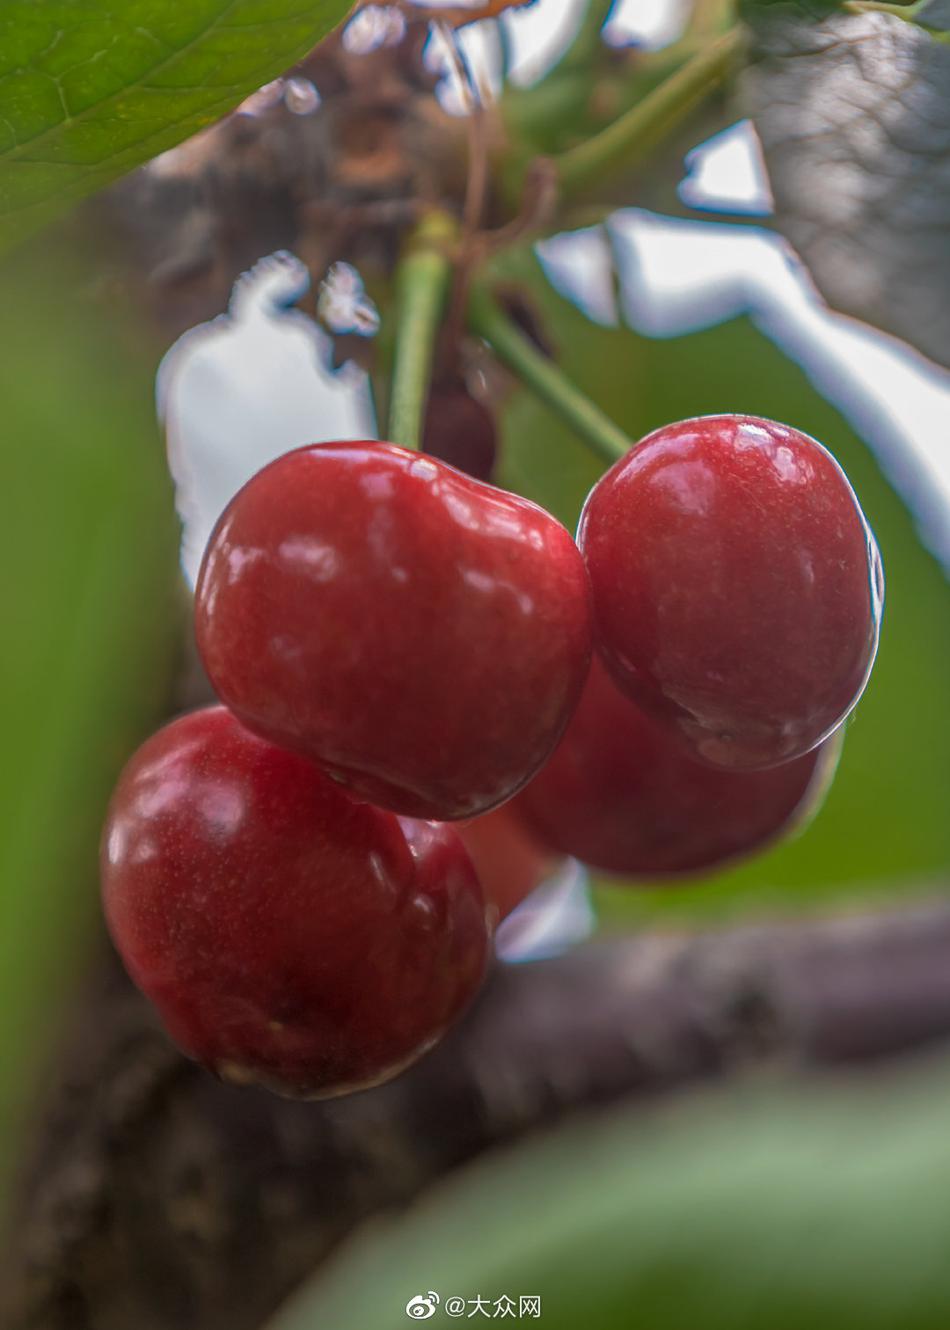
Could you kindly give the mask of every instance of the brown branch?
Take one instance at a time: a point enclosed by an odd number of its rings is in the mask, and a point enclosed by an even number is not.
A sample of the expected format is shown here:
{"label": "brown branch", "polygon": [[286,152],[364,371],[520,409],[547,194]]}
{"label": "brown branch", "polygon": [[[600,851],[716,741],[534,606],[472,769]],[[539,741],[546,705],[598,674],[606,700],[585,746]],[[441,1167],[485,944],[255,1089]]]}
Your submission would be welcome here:
{"label": "brown branch", "polygon": [[623,1095],[653,1094],[761,1063],[811,1065],[884,1057],[950,1037],[950,904],[942,901],[893,913],[758,926],[701,934],[655,934],[597,942],[554,960],[498,969],[482,999],[460,1028],[420,1065],[389,1086],[335,1103],[301,1104],[222,1085],[175,1053],[157,1028],[147,1007],[114,968],[81,1014],[48,1110],[24,1198],[9,1291],[15,1301],[14,1330],[253,1330],[362,1218],[407,1201],[439,1174],[482,1151],[579,1108]]}

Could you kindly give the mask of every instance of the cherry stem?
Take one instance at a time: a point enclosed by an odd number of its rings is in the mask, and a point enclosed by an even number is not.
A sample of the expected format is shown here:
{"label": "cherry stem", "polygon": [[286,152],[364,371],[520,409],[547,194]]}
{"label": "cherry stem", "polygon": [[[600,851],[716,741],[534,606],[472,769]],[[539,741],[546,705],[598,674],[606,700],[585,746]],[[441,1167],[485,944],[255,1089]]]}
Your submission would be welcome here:
{"label": "cherry stem", "polygon": [[580,196],[592,185],[600,184],[606,178],[636,165],[678,125],[725,79],[744,40],[743,29],[736,27],[707,44],[635,105],[598,133],[554,157],[562,199]]}
{"label": "cherry stem", "polygon": [[495,354],[535,395],[571,426],[597,455],[611,464],[627,454],[634,442],[582,390],[572,383],[558,366],[539,351],[535,345],[504,311],[484,283],[475,283],[471,290],[468,308],[469,328],[487,343]]}
{"label": "cherry stem", "polygon": [[425,214],[410,234],[395,273],[395,345],[390,397],[388,440],[410,449],[419,449],[437,336],[450,284],[453,264],[452,251],[458,235],[457,222],[446,213],[434,209]]}

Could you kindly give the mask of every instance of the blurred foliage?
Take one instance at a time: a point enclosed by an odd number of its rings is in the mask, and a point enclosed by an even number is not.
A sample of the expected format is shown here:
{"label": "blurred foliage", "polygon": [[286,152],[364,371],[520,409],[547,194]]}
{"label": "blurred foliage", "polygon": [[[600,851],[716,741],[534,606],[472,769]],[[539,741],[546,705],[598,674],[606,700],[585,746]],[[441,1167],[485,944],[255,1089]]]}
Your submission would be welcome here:
{"label": "blurred foliage", "polygon": [[270,1324],[270,1330],[392,1330],[405,1325],[407,1300],[433,1288],[442,1299],[432,1325],[447,1325],[446,1298],[485,1299],[541,1293],[541,1323],[549,1330],[627,1330],[632,1326],[728,1330],[943,1330],[950,1322],[950,1271],[946,1259],[946,1234],[950,1220],[950,1137],[944,1127],[950,1075],[945,1067],[829,1085],[734,1085],[731,1089],[578,1121],[515,1151],[496,1155],[434,1193],[408,1216],[366,1229],[332,1266]]}
{"label": "blurred foliage", "polygon": [[738,79],[736,112],[753,120],[774,199],[774,226],[791,241],[829,305],[905,340],[935,362],[950,369],[950,174],[944,167],[950,148],[950,10],[947,0],[931,0],[923,6],[856,1],[824,16],[813,0],[751,1],[746,8],[750,60]]}
{"label": "blurred foliage", "polygon": [[[879,469],[876,459],[839,413],[815,390],[802,371],[745,318],[677,339],[649,339],[626,328],[600,328],[550,288],[533,262],[522,258],[506,267],[525,282],[562,365],[635,439],[668,421],[724,411],[742,411],[774,418],[801,428],[827,445],[846,469],[878,538],[885,565],[887,588],[881,647],[868,690],[849,723],[840,769],[823,810],[803,834],[738,867],[683,886],[625,891],[609,885],[598,896],[602,918],[622,923],[656,916],[711,917],[748,909],[786,911],[836,898],[906,890],[944,880],[950,867],[950,827],[945,810],[950,776],[950,699],[947,682],[950,653],[950,583],[919,540],[910,514]],[[521,389],[512,396],[505,416],[503,481],[551,508],[573,530],[586,492],[603,469],[559,421]]]}
{"label": "blurred foliage", "polygon": [[155,356],[123,309],[95,297],[63,244],[23,250],[0,270],[0,391],[4,422],[3,478],[4,516],[0,529],[0,564],[3,570],[5,649],[0,657],[3,751],[0,780],[0,1185],[11,1160],[11,1127],[29,1103],[31,1085],[98,925],[97,850],[100,823],[111,784],[129,752],[166,699],[172,654],[175,529],[171,493],[155,423],[152,380]]}
{"label": "blurred foliage", "polygon": [[351,0],[222,0],[128,0],[110,7],[73,0],[6,0],[0,7],[0,245],[25,234],[74,201],[181,141],[226,113],[250,92],[284,72],[347,14]]}

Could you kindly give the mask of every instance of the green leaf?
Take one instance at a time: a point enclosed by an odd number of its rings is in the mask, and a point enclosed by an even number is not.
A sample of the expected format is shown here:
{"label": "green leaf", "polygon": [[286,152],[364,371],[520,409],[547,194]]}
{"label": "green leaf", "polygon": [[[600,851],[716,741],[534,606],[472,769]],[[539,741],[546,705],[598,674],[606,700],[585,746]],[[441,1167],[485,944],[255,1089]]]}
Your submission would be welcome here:
{"label": "green leaf", "polygon": [[3,472],[4,514],[0,529],[0,556],[4,573],[4,647],[0,660],[0,977],[0,1195],[7,1196],[5,1172],[18,1157],[15,1130],[30,1102],[33,1080],[100,926],[97,861],[99,832],[106,801],[119,768],[166,703],[178,619],[174,612],[176,527],[171,494],[153,408],[154,352],[125,312],[90,300],[78,272],[62,251],[30,246],[0,270],[0,394],[4,415]]}
{"label": "green leaf", "polygon": [[739,83],[740,107],[754,122],[763,148],[775,201],[775,223],[801,254],[822,293],[833,307],[896,335],[941,365],[950,365],[950,37],[948,0],[927,0],[912,7],[872,3],[816,20],[811,4],[752,5],[749,15],[752,42],[750,62]]}
{"label": "green leaf", "polygon": [[950,1139],[944,1118],[950,1079],[945,1065],[935,1072],[844,1084],[735,1089],[587,1120],[478,1165],[407,1215],[369,1229],[271,1323],[270,1330],[392,1330],[405,1326],[408,1299],[433,1289],[441,1299],[431,1325],[446,1327],[449,1298],[488,1300],[524,1295],[541,1295],[541,1324],[548,1330],[628,1330],[632,1327],[720,1330],[943,1330],[950,1321],[950,1267],[946,1259],[946,1234],[950,1225]]}
{"label": "green leaf", "polygon": [[[809,908],[831,899],[867,898],[949,883],[950,839],[945,806],[950,746],[950,699],[946,685],[950,645],[950,587],[940,567],[920,543],[911,517],[860,437],[810,383],[803,372],[745,318],[684,337],[651,340],[628,329],[596,327],[548,286],[532,262],[515,270],[528,285],[543,327],[563,367],[634,439],[671,420],[737,409],[785,421],[806,431],[830,447],[848,473],[877,536],[886,569],[887,597],[880,651],[869,688],[849,724],[841,763],[825,807],[803,834],[730,870],[673,887],[605,885],[598,898],[603,919],[625,924],[656,918],[704,919],[755,912]],[[573,530],[587,490],[603,469],[575,436],[523,390],[511,398],[504,420],[503,481],[549,507]]]}
{"label": "green leaf", "polygon": [[0,247],[33,230],[68,205],[188,137],[232,109],[249,92],[283,72],[338,23],[351,7],[350,0],[126,0],[120,5],[107,5],[98,0],[8,0],[0,6]]}

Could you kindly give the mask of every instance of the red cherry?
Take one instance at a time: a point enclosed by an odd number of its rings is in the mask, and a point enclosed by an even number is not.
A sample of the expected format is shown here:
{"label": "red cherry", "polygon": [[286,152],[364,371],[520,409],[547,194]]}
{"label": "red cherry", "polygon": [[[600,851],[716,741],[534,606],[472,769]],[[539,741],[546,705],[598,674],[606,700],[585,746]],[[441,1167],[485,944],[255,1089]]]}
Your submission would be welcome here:
{"label": "red cherry", "polygon": [[462,1011],[481,983],[489,942],[484,900],[471,863],[452,828],[402,823],[393,815],[354,801],[309,762],[252,735],[224,708],[214,707],[184,716],[149,739],[129,761],[113,798],[103,838],[102,883],[108,927],[133,980],[156,1005],[174,1041],[225,1079],[315,1097],[337,1095],[387,1080],[426,1051]]}
{"label": "red cherry", "polygon": [[802,822],[815,811],[832,777],[840,744],[835,738],[796,760],[761,772],[720,771],[696,760],[684,743],[666,727],[655,723],[618,690],[601,664],[594,663],[580,704],[553,758],[510,805],[549,845],[606,872],[653,878],[699,872],[754,851]]}
{"label": "red cherry", "polygon": [[349,442],[314,445],[285,455],[257,474],[230,503],[210,540],[199,577],[196,606],[196,639],[217,693],[251,730],[310,757],[360,796],[402,814],[448,821],[473,816],[505,801],[539,769],[557,743],[582,689],[590,652],[589,590],[582,559],[568,532],[537,505],[464,476],[432,458],[386,444]]}
{"label": "red cherry", "polygon": [[497,909],[499,918],[504,918],[556,869],[559,857],[537,838],[513,811],[511,803],[472,820],[454,825],[472,861],[486,898]]}
{"label": "red cherry", "polygon": [[848,480],[831,455],[811,438],[789,427],[749,416],[714,416],[675,423],[655,431],[613,467],[592,490],[582,515],[579,540],[591,577],[599,644],[616,679],[641,706],[677,725],[705,761],[729,768],[764,767],[807,753],[840,724],[863,692],[877,648],[883,589],[880,555]]}
{"label": "red cherry", "polygon": [[463,383],[434,388],[430,395],[426,413],[422,447],[425,452],[442,460],[471,476],[487,481],[491,477],[496,459],[497,431],[493,415],[485,405],[471,396]]}

